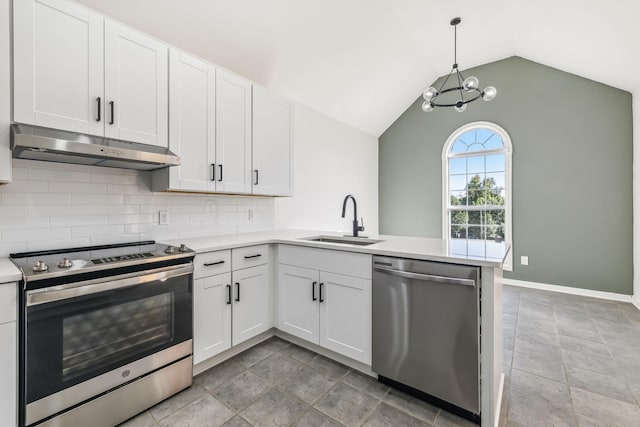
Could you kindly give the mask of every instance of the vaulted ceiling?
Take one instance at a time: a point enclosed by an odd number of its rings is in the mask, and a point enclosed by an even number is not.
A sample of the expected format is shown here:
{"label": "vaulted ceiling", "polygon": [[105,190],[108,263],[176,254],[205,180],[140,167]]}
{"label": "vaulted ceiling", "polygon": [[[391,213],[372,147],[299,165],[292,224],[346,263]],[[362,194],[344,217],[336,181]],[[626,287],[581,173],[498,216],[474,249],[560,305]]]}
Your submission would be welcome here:
{"label": "vaulted ceiling", "polygon": [[640,26],[636,22],[640,15],[640,1],[636,0],[240,0],[78,0],[94,9],[251,79],[278,94],[305,105],[372,135],[379,136],[412,103],[425,87],[450,70],[453,60],[453,32],[449,22],[453,16],[462,16],[462,23],[458,28],[458,62],[463,69],[516,55],[629,91],[640,90]]}

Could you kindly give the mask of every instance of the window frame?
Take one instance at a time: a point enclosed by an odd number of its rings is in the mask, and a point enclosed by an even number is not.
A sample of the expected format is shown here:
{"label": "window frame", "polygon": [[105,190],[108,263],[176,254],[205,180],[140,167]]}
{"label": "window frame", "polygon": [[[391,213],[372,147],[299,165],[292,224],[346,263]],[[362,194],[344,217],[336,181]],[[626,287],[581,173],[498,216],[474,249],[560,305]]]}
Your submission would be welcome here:
{"label": "window frame", "polygon": [[[513,267],[512,211],[512,156],[513,148],[511,138],[506,130],[497,124],[492,122],[484,121],[474,121],[461,126],[451,133],[444,144],[442,154],[442,237],[445,242],[447,252],[449,252],[450,246],[450,210],[449,187],[449,159],[453,157],[470,157],[481,155],[505,153],[505,243],[511,247],[503,263],[503,270],[512,271]],[[496,149],[477,151],[450,156],[450,152],[453,145],[458,139],[462,135],[467,132],[479,128],[484,128],[499,135],[502,139],[504,145],[504,149]]]}

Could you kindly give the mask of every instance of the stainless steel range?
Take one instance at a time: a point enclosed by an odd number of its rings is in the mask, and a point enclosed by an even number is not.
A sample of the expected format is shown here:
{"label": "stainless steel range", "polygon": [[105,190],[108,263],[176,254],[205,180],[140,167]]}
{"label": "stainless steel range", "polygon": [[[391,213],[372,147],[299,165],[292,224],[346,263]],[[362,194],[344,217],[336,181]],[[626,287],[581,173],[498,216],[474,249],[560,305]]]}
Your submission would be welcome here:
{"label": "stainless steel range", "polygon": [[192,385],[192,292],[194,251],[184,246],[174,247],[146,241],[133,243],[11,254],[11,259],[23,270],[20,323],[20,426],[113,426]]}

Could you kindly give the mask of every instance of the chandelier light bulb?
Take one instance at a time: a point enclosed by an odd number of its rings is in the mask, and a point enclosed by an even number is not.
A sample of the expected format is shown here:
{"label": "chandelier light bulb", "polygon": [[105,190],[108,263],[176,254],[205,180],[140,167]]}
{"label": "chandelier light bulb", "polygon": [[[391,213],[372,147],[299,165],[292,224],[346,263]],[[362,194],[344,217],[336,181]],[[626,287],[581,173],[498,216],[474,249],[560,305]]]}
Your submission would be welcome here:
{"label": "chandelier light bulb", "polygon": [[430,101],[424,101],[422,105],[422,110],[425,112],[430,112],[434,109],[433,106]]}
{"label": "chandelier light bulb", "polygon": [[482,99],[485,101],[489,101],[493,100],[496,96],[497,95],[497,91],[495,87],[489,87],[485,88],[483,92]]}
{"label": "chandelier light bulb", "polygon": [[463,103],[463,101],[459,100],[454,107],[454,110],[461,113],[462,112],[464,112],[467,108],[467,104]]}
{"label": "chandelier light bulb", "polygon": [[430,101],[436,96],[437,92],[437,91],[434,87],[430,87],[426,89],[423,94],[423,99],[424,97],[425,101]]}
{"label": "chandelier light bulb", "polygon": [[464,90],[468,91],[472,91],[478,88],[479,86],[479,82],[478,78],[474,76],[469,76],[471,77],[468,77],[464,80],[463,85]]}

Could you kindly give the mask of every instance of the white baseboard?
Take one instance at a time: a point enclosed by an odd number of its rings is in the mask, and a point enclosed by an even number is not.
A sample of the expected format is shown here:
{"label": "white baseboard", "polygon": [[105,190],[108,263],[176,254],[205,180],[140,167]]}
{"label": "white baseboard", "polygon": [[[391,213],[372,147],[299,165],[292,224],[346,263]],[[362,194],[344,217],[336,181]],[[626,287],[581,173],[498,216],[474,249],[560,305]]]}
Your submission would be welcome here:
{"label": "white baseboard", "polygon": [[503,284],[508,285],[534,289],[556,292],[603,299],[617,301],[632,303],[640,309],[640,301],[635,300],[632,295],[628,295],[610,292],[598,291],[572,287],[519,280],[503,278]]}

